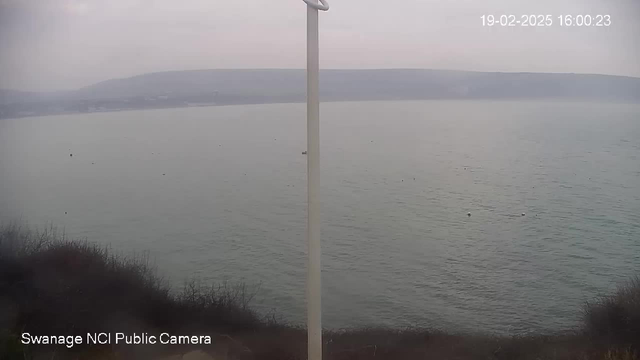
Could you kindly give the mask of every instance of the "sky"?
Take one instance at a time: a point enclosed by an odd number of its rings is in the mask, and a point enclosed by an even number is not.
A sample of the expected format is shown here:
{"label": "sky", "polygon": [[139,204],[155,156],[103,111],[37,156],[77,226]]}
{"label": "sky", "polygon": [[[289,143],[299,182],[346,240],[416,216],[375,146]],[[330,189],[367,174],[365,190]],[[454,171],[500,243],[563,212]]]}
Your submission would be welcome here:
{"label": "sky", "polygon": [[[240,0],[0,0],[0,88],[40,91],[74,89],[109,79],[162,71],[223,68],[304,68],[306,64],[306,9],[302,0],[245,1]],[[418,68],[516,72],[564,72],[640,76],[640,0],[329,0],[332,9],[320,15],[321,68]],[[518,20],[523,15],[552,15],[553,23],[550,27],[489,27],[482,24],[481,15],[514,15]],[[610,15],[611,27],[561,27],[559,15]]]}

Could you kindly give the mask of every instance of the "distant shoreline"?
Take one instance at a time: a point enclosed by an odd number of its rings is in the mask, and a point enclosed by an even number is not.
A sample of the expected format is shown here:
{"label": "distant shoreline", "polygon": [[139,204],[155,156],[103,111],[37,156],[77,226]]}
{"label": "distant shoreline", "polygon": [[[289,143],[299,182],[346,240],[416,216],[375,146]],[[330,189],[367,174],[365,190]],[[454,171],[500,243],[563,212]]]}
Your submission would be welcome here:
{"label": "distant shoreline", "polygon": [[[570,103],[581,104],[592,103],[630,105],[636,105],[640,106],[640,102],[616,100],[588,99],[569,99],[547,98],[426,98],[424,99],[359,99],[355,100],[349,99],[328,99],[320,101],[323,103],[353,103],[376,102],[417,102],[440,101],[465,102],[529,102],[552,103]],[[181,109],[190,108],[216,107],[239,106],[267,105],[288,104],[305,104],[306,100],[292,100],[234,103],[218,103],[177,106],[151,107],[120,109],[111,109],[95,111],[79,112],[46,113],[40,114],[28,114],[19,116],[5,117],[0,116],[0,120],[6,120],[57,116],[86,115],[107,113],[128,112],[155,110]]]}
{"label": "distant shoreline", "polygon": [[[0,89],[0,118],[10,118],[67,113],[82,113],[121,110],[185,107],[191,104],[237,105],[283,103],[298,103],[306,101],[306,74],[304,70],[248,69],[244,70],[203,70],[150,73],[122,79],[113,79],[75,90],[55,92],[27,92]],[[604,75],[478,72],[443,70],[393,69],[374,70],[321,70],[320,85],[320,97],[322,102],[349,101],[429,100],[493,100],[554,99],[566,101],[608,101],[626,103],[640,103],[640,78]]]}

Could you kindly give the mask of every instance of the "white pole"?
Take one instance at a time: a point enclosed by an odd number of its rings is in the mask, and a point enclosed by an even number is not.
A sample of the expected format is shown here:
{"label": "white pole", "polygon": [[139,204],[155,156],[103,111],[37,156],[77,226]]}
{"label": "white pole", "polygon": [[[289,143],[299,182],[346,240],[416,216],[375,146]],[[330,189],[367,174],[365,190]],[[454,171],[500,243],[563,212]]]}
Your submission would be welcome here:
{"label": "white pole", "polygon": [[318,10],[328,11],[328,5],[325,0],[320,0],[320,4],[315,0],[303,0],[307,5],[307,150],[308,172],[308,268],[307,291],[307,316],[308,338],[308,360],[322,360],[321,291],[321,251],[320,232],[319,181],[320,175],[319,170],[320,152],[319,139],[319,46],[318,23]]}

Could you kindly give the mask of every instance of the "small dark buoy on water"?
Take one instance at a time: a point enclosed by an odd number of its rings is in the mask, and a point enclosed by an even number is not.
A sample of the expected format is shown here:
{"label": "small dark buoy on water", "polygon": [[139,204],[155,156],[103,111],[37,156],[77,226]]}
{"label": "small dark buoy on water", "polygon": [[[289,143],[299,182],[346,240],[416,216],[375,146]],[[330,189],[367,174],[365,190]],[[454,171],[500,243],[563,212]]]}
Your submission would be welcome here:
{"label": "small dark buoy on water", "polygon": [[469,218],[471,215],[471,213],[469,212],[467,214]]}
{"label": "small dark buoy on water", "polygon": [[66,212],[65,210],[65,214],[69,214]]}
{"label": "small dark buoy on water", "polygon": [[164,176],[167,175],[163,173],[162,175]]}
{"label": "small dark buoy on water", "polygon": [[70,157],[74,156],[72,155],[74,154],[70,154]]}
{"label": "small dark buoy on water", "polygon": [[520,215],[524,217],[525,215],[525,213],[523,213]]}

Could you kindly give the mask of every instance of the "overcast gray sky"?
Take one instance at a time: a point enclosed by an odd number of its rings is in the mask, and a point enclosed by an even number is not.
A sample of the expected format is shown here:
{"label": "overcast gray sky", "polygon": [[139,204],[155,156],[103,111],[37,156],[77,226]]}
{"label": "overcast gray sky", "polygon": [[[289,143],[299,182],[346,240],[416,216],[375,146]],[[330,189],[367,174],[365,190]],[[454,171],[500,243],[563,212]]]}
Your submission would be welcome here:
{"label": "overcast gray sky", "polygon": [[[0,0],[0,87],[27,90],[48,90],[76,88],[107,79],[159,71],[216,68],[305,68],[305,4],[300,0],[245,1],[241,0]],[[426,68],[495,71],[573,72],[640,76],[640,0],[331,0],[331,11],[321,14],[321,67],[326,68]],[[553,14],[554,25],[548,28],[530,27],[482,27],[482,14],[502,15]],[[612,25],[607,28],[568,28],[559,26],[558,15],[610,14]]]}

